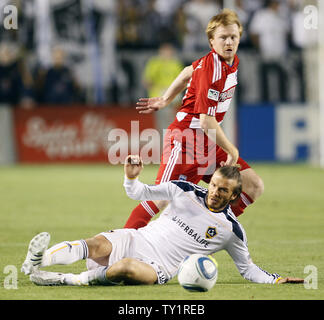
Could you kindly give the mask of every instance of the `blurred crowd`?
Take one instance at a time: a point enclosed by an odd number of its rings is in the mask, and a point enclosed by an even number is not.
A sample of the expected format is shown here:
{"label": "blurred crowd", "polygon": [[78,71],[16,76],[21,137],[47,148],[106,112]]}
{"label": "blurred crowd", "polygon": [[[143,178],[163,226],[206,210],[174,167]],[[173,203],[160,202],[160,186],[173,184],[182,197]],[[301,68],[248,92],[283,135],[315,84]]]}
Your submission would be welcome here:
{"label": "blurred crowd", "polygon": [[[40,31],[35,23],[36,16],[35,5],[36,0],[13,1],[0,0],[2,9],[7,3],[17,5],[19,14],[18,25],[18,30],[8,30],[0,27],[0,104],[6,103],[31,108],[41,104],[47,104],[64,105],[74,103],[87,103],[89,99],[85,88],[81,85],[70,64],[71,59],[67,55],[64,44],[52,46],[48,64],[43,64],[38,61],[37,48],[37,35]],[[114,47],[116,55],[124,50],[157,50],[167,43],[177,52],[200,52],[209,50],[207,39],[205,35],[205,28],[209,19],[230,2],[223,0],[107,0],[108,5],[103,9],[106,13],[105,18],[110,19],[112,24],[109,30],[114,30],[114,35],[108,46]],[[285,77],[283,72],[280,68],[280,61],[285,58],[289,50],[301,50],[308,45],[310,39],[304,36],[300,21],[304,6],[304,0],[235,0],[230,1],[244,26],[244,33],[241,41],[240,48],[254,50],[258,52],[263,61],[262,68],[264,75],[268,70],[277,70],[281,84],[283,101],[285,91]],[[103,2],[92,0],[99,5],[92,12],[94,31],[101,27],[100,6]],[[71,10],[80,6],[84,0],[65,0],[69,3]],[[73,27],[63,21],[57,24],[61,30],[62,35],[68,29]],[[82,12],[75,9],[74,14],[77,19],[82,18]],[[268,99],[266,90],[263,94],[263,100]],[[4,16],[3,10],[0,10],[1,20]],[[148,86],[144,79],[143,85]],[[178,70],[174,65],[172,70]]]}

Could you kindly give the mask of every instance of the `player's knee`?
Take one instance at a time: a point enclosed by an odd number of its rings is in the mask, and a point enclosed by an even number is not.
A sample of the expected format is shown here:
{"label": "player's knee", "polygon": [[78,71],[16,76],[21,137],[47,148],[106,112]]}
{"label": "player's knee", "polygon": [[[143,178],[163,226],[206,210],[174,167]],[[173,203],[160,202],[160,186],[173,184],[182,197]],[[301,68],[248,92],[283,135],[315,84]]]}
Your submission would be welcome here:
{"label": "player's knee", "polygon": [[242,174],[243,184],[243,191],[245,192],[251,197],[255,200],[257,198],[263,194],[265,186],[263,181],[254,171],[250,171],[248,172],[247,173],[248,169],[245,174],[243,176]]}
{"label": "player's knee", "polygon": [[89,258],[94,259],[101,258],[109,255],[111,250],[109,241],[104,237],[102,236],[96,236],[85,240],[87,241],[86,242],[88,247]]}
{"label": "player's knee", "polygon": [[115,263],[110,269],[111,274],[113,271],[113,274],[117,279],[122,280],[127,284],[142,284],[151,285],[156,282],[156,273],[152,274],[152,272],[147,272],[147,268],[146,270],[142,270],[137,260],[132,258],[125,258]]}
{"label": "player's knee", "polygon": [[253,180],[253,184],[255,191],[257,195],[258,196],[262,195],[264,192],[264,188],[265,188],[263,180],[257,175],[256,175]]}
{"label": "player's knee", "polygon": [[86,238],[86,242],[88,247],[89,258],[95,258],[97,255],[97,253],[99,250],[100,243],[99,242],[95,237],[87,239]]}
{"label": "player's knee", "polygon": [[124,258],[118,262],[118,266],[119,270],[118,270],[120,275],[126,278],[131,279],[135,276],[137,270],[136,268],[136,264],[132,258]]}

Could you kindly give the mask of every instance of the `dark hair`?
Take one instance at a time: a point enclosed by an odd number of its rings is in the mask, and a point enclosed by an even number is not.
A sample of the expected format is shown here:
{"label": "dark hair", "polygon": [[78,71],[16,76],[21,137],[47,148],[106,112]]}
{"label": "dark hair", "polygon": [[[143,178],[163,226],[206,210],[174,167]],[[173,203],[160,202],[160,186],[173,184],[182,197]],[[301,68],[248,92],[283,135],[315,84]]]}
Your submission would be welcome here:
{"label": "dark hair", "polygon": [[[233,192],[236,196],[236,199],[241,194],[242,190],[242,180],[240,172],[240,167],[238,166],[223,166],[216,170],[224,177],[224,178],[236,180],[237,181],[237,185],[233,191]],[[233,200],[234,201],[237,199]]]}

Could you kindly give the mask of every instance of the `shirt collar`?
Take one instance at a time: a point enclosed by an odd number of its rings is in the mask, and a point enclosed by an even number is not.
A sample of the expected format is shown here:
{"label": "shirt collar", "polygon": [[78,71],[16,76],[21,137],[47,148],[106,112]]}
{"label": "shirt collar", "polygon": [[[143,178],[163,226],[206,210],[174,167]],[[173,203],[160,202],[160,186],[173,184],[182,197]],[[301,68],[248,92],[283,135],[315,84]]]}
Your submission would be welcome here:
{"label": "shirt collar", "polygon": [[214,210],[208,206],[207,201],[208,191],[206,195],[204,198],[204,203],[207,209],[212,212],[215,213],[222,213],[226,214],[227,212],[228,207],[229,209],[229,203],[223,210],[217,211]]}
{"label": "shirt collar", "polygon": [[235,54],[234,59],[232,65],[228,65],[225,61],[223,57],[219,54],[212,48],[211,51],[212,52],[217,54],[222,62],[224,62],[227,68],[232,69],[236,69],[239,63],[239,59],[237,55],[238,54]]}

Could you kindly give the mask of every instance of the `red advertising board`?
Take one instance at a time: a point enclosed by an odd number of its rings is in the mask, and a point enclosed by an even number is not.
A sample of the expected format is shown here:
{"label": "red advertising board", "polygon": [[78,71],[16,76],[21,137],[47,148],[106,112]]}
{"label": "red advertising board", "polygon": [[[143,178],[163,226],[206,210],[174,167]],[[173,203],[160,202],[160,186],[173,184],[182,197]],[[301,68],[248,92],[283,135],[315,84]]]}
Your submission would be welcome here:
{"label": "red advertising board", "polygon": [[72,163],[93,162],[107,162],[115,164],[122,161],[123,157],[129,152],[138,153],[141,145],[140,138],[143,132],[156,132],[154,115],[140,115],[134,107],[127,108],[115,106],[97,107],[74,106],[58,107],[44,106],[31,110],[16,109],[14,113],[14,123],[16,139],[17,158],[19,162],[28,163],[68,162]]}

